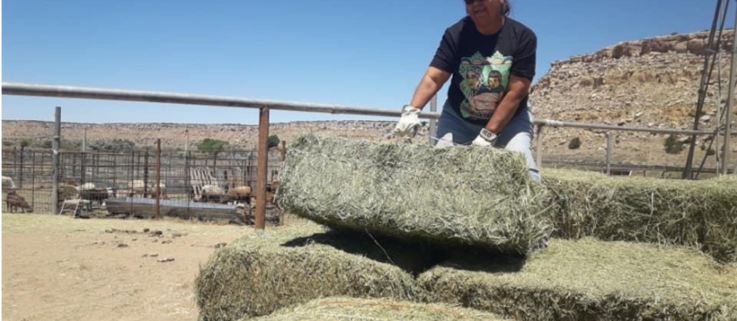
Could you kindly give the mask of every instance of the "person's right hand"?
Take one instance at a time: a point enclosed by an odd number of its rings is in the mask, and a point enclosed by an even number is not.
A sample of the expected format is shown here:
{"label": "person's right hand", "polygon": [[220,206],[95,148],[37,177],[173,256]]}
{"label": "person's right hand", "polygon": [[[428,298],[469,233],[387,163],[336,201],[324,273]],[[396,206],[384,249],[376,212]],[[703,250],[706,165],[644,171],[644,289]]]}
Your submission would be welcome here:
{"label": "person's right hand", "polygon": [[409,136],[410,137],[414,137],[421,126],[421,124],[418,117],[421,111],[419,108],[416,108],[409,105],[405,105],[402,110],[402,115],[394,130],[394,134],[401,137]]}

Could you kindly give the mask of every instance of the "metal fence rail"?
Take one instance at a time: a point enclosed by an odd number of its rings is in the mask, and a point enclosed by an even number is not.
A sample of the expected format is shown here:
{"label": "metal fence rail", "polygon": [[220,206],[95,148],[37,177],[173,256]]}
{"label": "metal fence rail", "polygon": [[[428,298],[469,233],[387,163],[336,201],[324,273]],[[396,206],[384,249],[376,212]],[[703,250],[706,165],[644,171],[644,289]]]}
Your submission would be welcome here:
{"label": "metal fence rail", "polygon": [[[252,99],[248,98],[210,96],[191,94],[96,88],[49,85],[28,84],[9,82],[2,82],[2,94],[9,95],[52,97],[147,102],[242,108],[260,109],[259,126],[259,155],[264,155],[257,163],[265,165],[269,122],[269,109],[277,110],[377,116],[394,117],[402,116],[399,109],[392,110],[338,105]],[[659,128],[618,126],[549,120],[536,120],[538,145],[538,163],[542,162],[542,143],[543,127],[562,127],[592,129],[611,131],[627,131],[670,134],[703,135],[714,135],[716,131],[705,131]],[[259,165],[256,186],[257,199],[256,214],[256,228],[263,228],[265,211],[266,179],[266,166]],[[436,112],[422,112],[419,117],[427,119],[439,119],[440,113]],[[611,155],[611,142],[607,153]]]}

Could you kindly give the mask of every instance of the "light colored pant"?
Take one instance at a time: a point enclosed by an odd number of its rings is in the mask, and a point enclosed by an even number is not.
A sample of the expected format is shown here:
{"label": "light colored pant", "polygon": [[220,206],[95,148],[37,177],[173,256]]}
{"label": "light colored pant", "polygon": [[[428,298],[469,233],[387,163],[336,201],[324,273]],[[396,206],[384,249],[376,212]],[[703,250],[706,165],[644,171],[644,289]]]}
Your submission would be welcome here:
{"label": "light colored pant", "polygon": [[[527,110],[516,115],[502,131],[498,137],[495,147],[522,153],[525,157],[528,164],[529,172],[532,178],[539,182],[542,180],[531,150],[533,135],[533,117],[528,107]],[[467,122],[446,102],[439,120],[438,127],[438,140],[435,147],[444,147],[458,144],[463,145],[468,145],[477,137],[483,126],[474,124]]]}

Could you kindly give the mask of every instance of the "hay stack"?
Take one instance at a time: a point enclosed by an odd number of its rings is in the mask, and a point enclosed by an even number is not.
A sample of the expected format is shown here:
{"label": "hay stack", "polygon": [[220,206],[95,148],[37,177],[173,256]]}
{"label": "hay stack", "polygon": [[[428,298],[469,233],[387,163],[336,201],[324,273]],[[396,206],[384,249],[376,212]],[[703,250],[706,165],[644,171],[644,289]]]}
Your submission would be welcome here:
{"label": "hay stack", "polygon": [[737,179],[728,177],[699,181],[668,180],[645,178],[612,178],[596,173],[567,170],[544,170],[543,182],[550,190],[560,210],[554,214],[556,235],[565,238],[575,238],[591,236],[606,240],[619,240],[695,246],[723,261],[732,262],[737,261]]}
{"label": "hay stack", "polygon": [[346,228],[416,240],[421,239],[443,244],[477,245],[509,252],[528,253],[552,228],[544,213],[550,204],[546,189],[529,177],[527,165],[521,154],[488,148],[468,147],[453,147],[438,149],[427,146],[400,144],[389,145],[336,138],[325,138],[308,135],[298,139],[290,148],[278,193],[279,203],[285,210],[335,228]]}
{"label": "hay stack", "polygon": [[505,319],[489,313],[474,310],[439,304],[421,304],[406,302],[397,302],[385,299],[373,300],[338,297],[333,297],[312,301],[306,304],[281,310],[269,316],[253,319],[255,321],[359,321],[372,320],[395,321],[407,320],[440,321],[462,320],[475,321],[501,321]]}
{"label": "hay stack", "polygon": [[483,259],[478,256],[459,256],[421,275],[419,281],[432,295],[431,301],[444,302],[482,310],[523,321],[534,320],[731,320],[737,316],[737,265],[721,265],[705,254],[688,248],[662,247],[651,244],[636,244],[620,242],[605,242],[587,238],[579,241],[553,240],[547,249],[533,254],[526,260],[499,257]]}
{"label": "hay stack", "polygon": [[399,300],[418,300],[425,295],[409,272],[397,266],[383,263],[388,260],[409,269],[428,264],[412,260],[410,255],[398,255],[412,252],[407,249],[384,242],[379,246],[371,239],[355,233],[349,235],[326,232],[314,223],[285,228],[271,229],[264,235],[252,233],[214,253],[207,264],[202,268],[195,282],[196,291],[201,320],[236,320],[240,318],[266,315],[279,308],[327,296],[378,297],[395,298]]}

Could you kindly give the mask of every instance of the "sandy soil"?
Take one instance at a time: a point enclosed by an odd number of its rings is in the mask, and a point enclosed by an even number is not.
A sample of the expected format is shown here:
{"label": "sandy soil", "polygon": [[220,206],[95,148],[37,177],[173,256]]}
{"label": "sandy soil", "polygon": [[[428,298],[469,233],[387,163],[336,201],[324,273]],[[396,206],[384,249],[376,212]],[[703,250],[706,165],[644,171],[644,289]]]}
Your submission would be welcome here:
{"label": "sandy soil", "polygon": [[[64,216],[2,214],[2,319],[7,320],[72,320],[76,321],[91,320],[196,320],[198,314],[192,285],[200,265],[205,263],[217,244],[231,242],[240,236],[251,231],[248,227],[217,225],[171,220],[157,221],[135,220],[75,220]],[[144,228],[163,232],[160,237],[143,232]],[[165,259],[174,259],[167,262],[159,262]]]}

